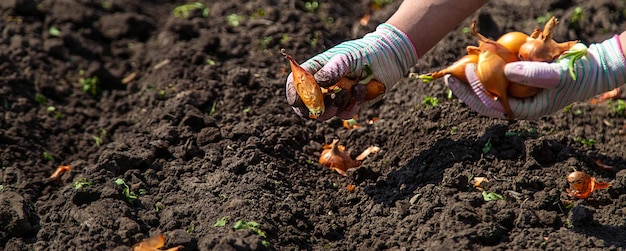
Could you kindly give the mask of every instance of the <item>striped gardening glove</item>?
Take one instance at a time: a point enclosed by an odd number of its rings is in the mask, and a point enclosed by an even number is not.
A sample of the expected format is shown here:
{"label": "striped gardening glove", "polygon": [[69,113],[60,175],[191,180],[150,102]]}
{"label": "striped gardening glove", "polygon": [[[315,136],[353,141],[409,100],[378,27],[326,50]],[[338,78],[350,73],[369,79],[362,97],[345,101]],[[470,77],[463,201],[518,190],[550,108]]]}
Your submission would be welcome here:
{"label": "striped gardening glove", "polygon": [[[312,58],[301,64],[304,69],[314,74],[315,79],[321,87],[327,88],[338,82],[340,78],[347,76],[359,78],[363,78],[373,73],[372,78],[384,84],[386,91],[408,72],[409,68],[417,62],[417,54],[409,38],[401,31],[391,25],[384,23],[379,25],[375,31],[365,35],[363,38],[344,42]],[[325,106],[324,113],[316,119],[324,121],[335,116],[342,119],[350,119],[358,112],[360,107],[367,107],[381,99],[382,95],[372,100],[365,101],[363,98],[367,92],[363,84],[357,84],[352,88],[350,96],[346,96],[344,91],[328,96],[324,99]],[[294,87],[292,73],[286,80],[286,92],[287,100],[297,114],[302,117],[308,117],[309,112],[298,95]]]}
{"label": "striped gardening glove", "polygon": [[[571,57],[562,58],[555,63],[535,62],[515,62],[507,64],[505,68],[505,76],[511,81],[530,86],[544,88],[539,93],[532,97],[522,99],[510,97],[509,102],[513,112],[513,117],[517,119],[535,119],[555,112],[574,102],[588,99],[594,96],[613,89],[625,83],[626,77],[626,61],[624,57],[618,36],[617,35],[601,43],[592,44],[587,51],[586,55],[576,60]],[[498,101],[492,99],[486,95],[475,71],[476,65],[472,64],[466,67],[466,75],[469,81],[469,85],[449,75],[445,77],[445,82],[455,95],[472,109],[484,116],[499,118],[505,118],[503,105]],[[575,48],[585,47],[581,44],[576,44]]]}

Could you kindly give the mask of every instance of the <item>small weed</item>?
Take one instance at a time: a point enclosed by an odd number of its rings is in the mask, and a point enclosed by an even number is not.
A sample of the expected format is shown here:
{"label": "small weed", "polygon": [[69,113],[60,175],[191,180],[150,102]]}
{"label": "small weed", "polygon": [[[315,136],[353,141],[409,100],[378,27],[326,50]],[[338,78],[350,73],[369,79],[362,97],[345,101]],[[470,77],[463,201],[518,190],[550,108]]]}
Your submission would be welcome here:
{"label": "small weed", "polygon": [[573,12],[571,18],[570,22],[573,27],[578,28],[580,27],[580,21],[583,20],[584,16],[583,9],[580,7],[576,7]]}
{"label": "small weed", "polygon": [[260,224],[256,222],[252,221],[248,222],[243,220],[238,220],[232,227],[236,230],[248,230],[259,236],[264,237],[266,237],[266,233],[262,230],[259,228]]}
{"label": "small weed", "polygon": [[486,142],[482,149],[483,154],[487,154],[491,149],[492,147],[492,143],[490,141],[490,137],[487,142],[487,144]]}
{"label": "small weed", "polygon": [[125,183],[123,179],[122,179],[119,178],[114,181],[117,185],[122,187],[123,189],[123,191],[122,192],[128,201],[128,202],[132,204],[136,200],[138,199],[138,195],[130,190],[130,187]]}
{"label": "small weed", "polygon": [[286,33],[284,33],[281,38],[279,42],[282,45],[288,42],[290,39],[289,35]]}
{"label": "small weed", "polygon": [[543,15],[536,18],[536,22],[539,24],[545,24],[552,16],[553,15],[549,12],[547,12],[547,13]]}
{"label": "small weed", "polygon": [[239,26],[241,21],[243,21],[244,18],[241,16],[235,13],[234,13],[227,16],[226,19],[229,24],[230,25],[234,27],[238,27]]}
{"label": "small weed", "polygon": [[264,50],[268,49],[269,44],[270,44],[273,39],[273,37],[271,36],[267,36],[262,38],[258,40],[257,39],[257,44],[260,49]]}
{"label": "small weed", "polygon": [[97,130],[99,131],[94,135],[92,135],[92,140],[93,138],[94,142],[98,147],[102,145],[103,141],[102,139],[105,135],[106,137],[106,130],[101,128],[101,129]]}
{"label": "small weed", "polygon": [[57,27],[51,26],[48,31],[49,34],[54,37],[59,37],[61,35],[61,31],[56,28]]}
{"label": "small weed", "polygon": [[453,135],[457,134],[458,133],[458,129],[460,129],[456,126],[452,126],[450,129],[450,134]]}
{"label": "small weed", "polygon": [[202,17],[208,17],[209,15],[210,10],[207,6],[202,3],[198,2],[193,2],[195,3],[189,3],[181,5],[178,6],[174,8],[173,13],[174,16],[180,18],[188,18],[193,10],[201,10],[202,14]]}
{"label": "small weed", "polygon": [[217,196],[221,199],[220,200],[224,201],[228,200],[229,196],[228,198],[228,195],[224,194],[220,194]]}
{"label": "small weed", "polygon": [[433,107],[438,106],[440,102],[439,102],[438,98],[430,96],[425,96],[422,102],[422,105],[425,105],[427,107]]}
{"label": "small weed", "polygon": [[222,227],[226,225],[228,221],[229,217],[227,216],[225,216],[220,219],[216,221],[216,223],[212,226],[215,227]]}
{"label": "small weed", "polygon": [[191,228],[189,228],[185,231],[190,234],[194,232],[195,230],[195,225],[192,224],[190,227]]}
{"label": "small weed", "polygon": [[83,188],[91,186],[93,183],[90,181],[86,181],[86,179],[82,177],[80,178],[79,178],[72,183],[72,187],[73,187],[77,190]]}
{"label": "small weed", "polygon": [[156,202],[155,205],[155,211],[158,212],[164,209],[165,209],[165,205],[164,204],[160,202]]}
{"label": "small weed", "polygon": [[574,142],[580,143],[589,147],[592,147],[596,142],[596,140],[594,139],[587,139],[580,137],[576,137],[575,139],[574,137]]}
{"label": "small weed", "polygon": [[267,13],[266,12],[263,8],[258,8],[254,14],[255,17],[262,17],[266,16]]}
{"label": "small weed", "polygon": [[208,65],[212,66],[216,64],[216,61],[212,59],[207,59],[206,61],[207,65]]}
{"label": "small weed", "polygon": [[216,111],[216,107],[217,103],[215,100],[212,104],[212,105],[209,111],[209,116],[212,116]]}
{"label": "small weed", "polygon": [[319,40],[321,33],[320,31],[316,31],[313,36],[313,37],[309,39],[309,43],[311,47],[316,47],[319,41]]}
{"label": "small weed", "polygon": [[45,159],[51,162],[55,162],[55,160],[54,156],[46,151],[44,151],[43,154],[44,159]]}
{"label": "small weed", "polygon": [[79,79],[79,83],[81,84],[82,88],[83,91],[88,93],[92,95],[92,96],[96,96],[98,91],[98,78],[97,76],[93,76],[93,77]]}
{"label": "small weed", "polygon": [[53,113],[53,117],[56,119],[59,119],[63,117],[63,115],[59,112],[57,112],[55,107],[53,106],[50,106],[46,107],[46,110],[51,113]]}
{"label": "small weed", "polygon": [[622,99],[619,99],[615,101],[610,101],[609,105],[611,106],[611,112],[616,115],[626,115],[626,101]]}
{"label": "small weed", "polygon": [[35,96],[35,101],[39,104],[44,104],[47,100],[47,99],[44,95],[40,93],[36,93]]}
{"label": "small weed", "polygon": [[316,1],[312,1],[308,2],[308,1],[304,3],[304,7],[307,12],[315,12],[315,10],[319,7],[319,3]]}
{"label": "small weed", "polygon": [[482,195],[484,200],[485,201],[489,202],[487,201],[500,200],[504,200],[504,197],[501,195],[494,192],[490,192],[482,191]]}
{"label": "small weed", "polygon": [[101,5],[103,9],[110,10],[112,8],[112,4],[111,1],[103,1]]}

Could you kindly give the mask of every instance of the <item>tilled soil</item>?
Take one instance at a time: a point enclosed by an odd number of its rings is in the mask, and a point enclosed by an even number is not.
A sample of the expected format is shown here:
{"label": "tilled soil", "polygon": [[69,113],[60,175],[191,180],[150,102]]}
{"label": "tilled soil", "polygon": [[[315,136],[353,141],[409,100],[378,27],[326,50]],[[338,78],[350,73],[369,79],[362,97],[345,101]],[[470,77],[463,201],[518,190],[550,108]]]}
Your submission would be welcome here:
{"label": "tilled soil", "polygon": [[[89,1],[51,0],[9,0],[0,2],[0,246],[5,250],[127,250],[147,237],[164,234],[167,248],[181,245],[184,250],[498,250],[546,249],[550,250],[607,249],[620,250],[626,248],[626,152],[624,131],[626,116],[616,100],[596,105],[581,101],[555,114],[531,121],[509,121],[481,117],[448,93],[442,80],[427,84],[408,76],[388,91],[385,99],[359,115],[359,128],[348,130],[339,119],[320,123],[297,117],[285,101],[284,82],[289,71],[287,61],[279,54],[282,47],[301,62],[342,41],[361,37],[391,15],[401,1],[395,1],[373,12],[367,26],[359,23],[368,10],[368,1],[309,1],[265,0],[201,1],[208,10],[196,9],[184,15],[172,12],[182,1],[101,0]],[[511,30],[530,32],[548,15],[558,16],[562,22],[553,37],[561,41],[578,39],[585,43],[600,42],[626,29],[626,5],[623,1],[503,0],[489,3],[451,32],[412,69],[412,73],[424,73],[445,67],[455,61],[475,39],[465,31],[473,18],[478,20],[480,32],[492,38]],[[336,138],[355,156],[372,144],[381,148],[345,177],[317,163],[323,146]],[[574,170],[583,171],[612,185],[584,200],[566,195],[567,175]],[[479,186],[486,192],[501,195],[503,199],[487,200],[473,184],[473,177],[489,178]],[[57,167],[68,165],[73,169],[54,180],[49,178]],[[422,104],[426,97],[440,100],[437,106]],[[600,168],[598,161],[613,168]]]}

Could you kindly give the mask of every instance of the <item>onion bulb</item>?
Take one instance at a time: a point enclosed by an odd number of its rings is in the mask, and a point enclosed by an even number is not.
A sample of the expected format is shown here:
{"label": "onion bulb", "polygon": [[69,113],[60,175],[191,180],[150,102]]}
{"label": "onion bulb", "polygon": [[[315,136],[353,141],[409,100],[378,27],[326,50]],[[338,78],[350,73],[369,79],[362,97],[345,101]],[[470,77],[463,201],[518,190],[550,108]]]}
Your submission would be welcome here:
{"label": "onion bulb", "polygon": [[486,90],[486,94],[495,100],[498,100],[503,105],[507,117],[511,119],[513,114],[509,103],[507,94],[508,82],[504,73],[504,67],[506,62],[494,52],[490,50],[485,50],[480,52],[477,68],[477,75]]}
{"label": "onion bulb", "polygon": [[553,32],[559,22],[555,17],[551,17],[545,25],[543,30],[536,29],[529,37],[525,43],[519,48],[519,56],[521,60],[529,61],[552,62],[560,56],[564,52],[568,50],[579,41],[570,41],[559,43],[553,40],[552,37]]}
{"label": "onion bulb", "polygon": [[289,60],[293,78],[293,83],[297,93],[309,111],[309,117],[315,119],[319,117],[325,110],[324,99],[321,87],[317,83],[313,75],[300,66],[292,57],[284,52],[284,50],[281,50],[281,53]]}
{"label": "onion bulb", "polygon": [[347,169],[358,167],[361,162],[353,160],[345,150],[345,147],[338,144],[338,140],[336,139],[329,145],[325,146],[325,148],[321,154],[318,162],[323,165],[328,167],[344,176],[347,176]]}
{"label": "onion bulb", "polygon": [[604,182],[599,182],[594,178],[583,172],[577,171],[569,174],[567,177],[570,187],[566,189],[567,193],[575,198],[584,199],[588,198],[595,190],[602,189],[610,187],[610,183]]}
{"label": "onion bulb", "polygon": [[516,31],[512,31],[514,32],[509,32],[503,35],[495,41],[499,44],[501,44],[515,55],[518,55],[520,47],[526,42],[529,36],[522,32]]}

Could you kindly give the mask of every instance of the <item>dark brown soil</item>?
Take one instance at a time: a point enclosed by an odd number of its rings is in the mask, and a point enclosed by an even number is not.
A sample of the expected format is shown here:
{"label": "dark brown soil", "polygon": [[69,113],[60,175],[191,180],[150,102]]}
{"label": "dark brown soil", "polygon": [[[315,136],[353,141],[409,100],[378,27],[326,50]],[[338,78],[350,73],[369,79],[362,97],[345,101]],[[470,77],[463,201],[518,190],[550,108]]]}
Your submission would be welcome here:
{"label": "dark brown soil", "polygon": [[[279,53],[283,47],[300,62],[344,40],[360,37],[391,15],[401,1],[397,0],[374,13],[366,27],[359,24],[369,1],[321,1],[316,9],[299,0],[203,1],[211,12],[205,18],[200,10],[192,11],[188,17],[174,17],[172,10],[184,1],[105,0],[85,1],[55,0],[3,0],[0,4],[0,246],[5,250],[126,250],[147,237],[164,233],[167,248],[182,245],[184,250],[510,250],[534,249],[563,250],[626,248],[626,206],[625,113],[614,111],[617,101],[594,105],[582,101],[561,112],[533,121],[508,121],[480,117],[455,98],[447,99],[447,89],[441,80],[429,85],[407,77],[388,91],[386,99],[360,115],[361,128],[346,130],[340,120],[316,122],[298,118],[287,104],[283,90],[289,64]],[[502,0],[490,3],[460,25],[420,60],[412,72],[423,73],[444,67],[463,55],[465,46],[476,43],[470,34],[462,31],[476,18],[481,32],[492,38],[511,30],[530,31],[541,26],[537,19],[551,13],[562,20],[554,38],[560,40],[601,41],[626,29],[626,4],[622,1],[548,0],[544,1]],[[367,158],[360,169],[349,171],[347,178],[316,163],[323,146],[338,137],[354,157],[371,144],[383,150]],[[579,169],[611,184],[611,188],[597,191],[588,200],[574,200],[566,194],[566,174]],[[472,183],[470,177],[488,177],[484,190],[502,195],[504,200],[486,201]],[[53,182],[49,176],[60,165],[71,165],[72,170]],[[233,226],[240,220],[259,223],[253,230],[236,230]],[[128,200],[116,179],[122,179],[138,199]],[[425,97],[437,97],[441,104],[433,107],[421,104]],[[98,77],[95,92],[82,90],[93,77]],[[597,159],[615,168],[606,172],[595,164]],[[582,17],[574,23],[575,7],[581,7]],[[81,180],[92,184],[75,188]],[[214,225],[221,219],[226,219],[224,226]],[[345,186],[356,185],[352,193]]]}

